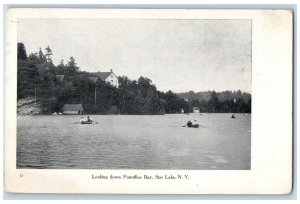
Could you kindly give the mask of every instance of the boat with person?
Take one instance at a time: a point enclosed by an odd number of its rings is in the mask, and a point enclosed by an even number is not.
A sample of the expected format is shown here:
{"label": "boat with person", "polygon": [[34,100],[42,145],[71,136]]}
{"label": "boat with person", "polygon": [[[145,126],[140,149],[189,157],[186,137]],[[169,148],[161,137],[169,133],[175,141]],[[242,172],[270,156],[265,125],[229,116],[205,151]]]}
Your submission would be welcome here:
{"label": "boat with person", "polygon": [[92,124],[94,122],[90,121],[80,121],[81,124]]}
{"label": "boat with person", "polygon": [[88,115],[86,119],[85,119],[82,117],[80,121],[80,124],[93,124],[93,121]]}
{"label": "boat with person", "polygon": [[[199,128],[199,123],[198,125],[197,120],[194,120],[194,123],[193,123],[190,121],[187,122],[186,126],[190,128]],[[184,127],[185,127],[185,126],[184,125]]]}

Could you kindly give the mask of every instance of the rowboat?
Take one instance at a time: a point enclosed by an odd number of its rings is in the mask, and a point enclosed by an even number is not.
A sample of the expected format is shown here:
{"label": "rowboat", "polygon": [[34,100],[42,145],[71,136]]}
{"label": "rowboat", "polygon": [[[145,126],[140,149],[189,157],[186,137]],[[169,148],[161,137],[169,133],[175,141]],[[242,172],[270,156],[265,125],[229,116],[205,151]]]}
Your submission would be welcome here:
{"label": "rowboat", "polygon": [[199,124],[191,124],[193,123],[189,121],[186,126],[190,128],[199,128]]}
{"label": "rowboat", "polygon": [[86,121],[88,120],[82,120],[84,119],[80,120],[80,123],[83,124],[92,124],[94,122],[92,120]]}

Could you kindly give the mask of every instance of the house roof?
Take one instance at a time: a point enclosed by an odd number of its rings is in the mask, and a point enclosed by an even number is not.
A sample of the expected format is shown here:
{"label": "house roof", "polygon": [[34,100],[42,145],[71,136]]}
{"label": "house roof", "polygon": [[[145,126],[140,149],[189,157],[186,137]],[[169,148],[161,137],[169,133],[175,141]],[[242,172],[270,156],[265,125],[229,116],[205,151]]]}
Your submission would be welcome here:
{"label": "house roof", "polygon": [[82,106],[82,104],[65,104],[63,107],[63,111],[76,111],[80,110],[80,109]]}
{"label": "house roof", "polygon": [[199,110],[199,107],[193,107],[194,110]]}
{"label": "house roof", "polygon": [[96,72],[95,75],[96,75],[103,81],[105,81],[107,78],[112,72]]}
{"label": "house roof", "polygon": [[95,83],[96,81],[97,83],[98,78],[99,77],[88,77],[89,79]]}
{"label": "house roof", "polygon": [[117,77],[112,71],[112,70],[109,72],[96,72],[92,73],[93,75],[98,77],[99,78],[103,81],[104,81],[112,74],[116,77]]}

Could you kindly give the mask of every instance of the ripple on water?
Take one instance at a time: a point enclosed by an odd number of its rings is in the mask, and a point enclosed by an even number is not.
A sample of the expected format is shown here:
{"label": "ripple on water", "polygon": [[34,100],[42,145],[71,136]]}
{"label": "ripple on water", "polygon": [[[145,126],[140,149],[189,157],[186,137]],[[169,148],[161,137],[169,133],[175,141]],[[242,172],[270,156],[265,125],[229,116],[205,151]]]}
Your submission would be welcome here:
{"label": "ripple on water", "polygon": [[[107,115],[94,115],[93,119],[99,123],[88,126],[78,124],[79,116],[34,116],[23,118],[18,117],[17,136],[17,168],[86,169],[202,169],[249,169],[251,161],[251,114],[241,117],[237,114],[236,121],[230,118],[231,114],[205,114],[201,115],[171,115],[149,116],[131,116],[121,115],[117,116]],[[200,124],[204,126],[196,129],[183,127],[187,120],[197,119]]]}

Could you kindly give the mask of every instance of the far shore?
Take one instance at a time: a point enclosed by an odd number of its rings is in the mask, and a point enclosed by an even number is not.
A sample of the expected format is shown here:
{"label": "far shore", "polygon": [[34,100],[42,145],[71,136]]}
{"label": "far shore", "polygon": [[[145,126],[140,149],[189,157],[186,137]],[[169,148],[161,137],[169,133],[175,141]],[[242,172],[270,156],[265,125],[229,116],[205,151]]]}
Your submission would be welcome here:
{"label": "far shore", "polygon": [[151,116],[168,115],[196,115],[213,114],[240,114],[247,115],[252,113],[233,113],[223,112],[219,112],[217,113],[174,113],[156,114],[85,114],[81,115],[71,114],[17,114],[18,117],[35,116],[77,116],[81,117],[88,116],[96,115],[103,116],[116,116],[120,115],[137,116]]}

